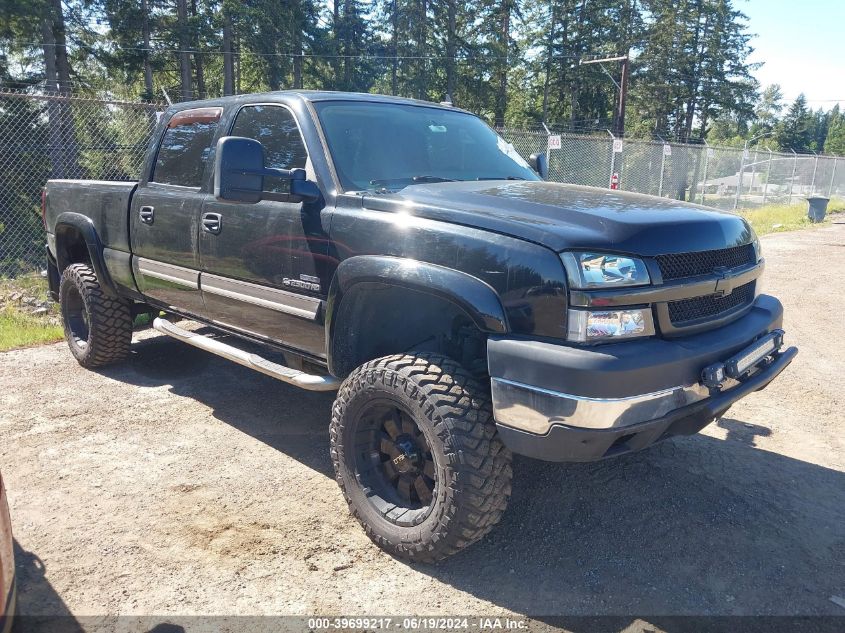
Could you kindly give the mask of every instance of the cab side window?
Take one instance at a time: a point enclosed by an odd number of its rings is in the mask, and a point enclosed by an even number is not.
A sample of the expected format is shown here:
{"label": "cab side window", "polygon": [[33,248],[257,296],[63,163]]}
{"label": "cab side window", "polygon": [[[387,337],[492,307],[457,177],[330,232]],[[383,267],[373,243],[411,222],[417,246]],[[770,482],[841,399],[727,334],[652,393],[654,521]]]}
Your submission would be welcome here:
{"label": "cab side window", "polygon": [[[296,122],[291,112],[286,107],[270,105],[244,106],[238,113],[230,134],[236,136],[251,138],[261,142],[264,148],[265,166],[285,169],[304,168],[307,161],[307,152]],[[284,194],[289,191],[289,182],[273,178],[265,178],[265,190]]]}
{"label": "cab side window", "polygon": [[223,108],[199,108],[179,112],[171,117],[159,148],[150,181],[159,183],[192,187],[200,187],[206,162],[211,151],[212,144]]}

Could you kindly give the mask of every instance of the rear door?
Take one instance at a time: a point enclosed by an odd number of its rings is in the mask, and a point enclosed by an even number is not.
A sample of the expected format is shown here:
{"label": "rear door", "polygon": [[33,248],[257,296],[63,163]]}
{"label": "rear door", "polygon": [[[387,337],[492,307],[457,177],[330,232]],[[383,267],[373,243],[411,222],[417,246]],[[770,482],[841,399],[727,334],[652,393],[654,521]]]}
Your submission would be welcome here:
{"label": "rear door", "polygon": [[130,233],[134,273],[139,287],[143,294],[177,310],[199,315],[205,314],[199,286],[199,262],[198,245],[199,219],[203,200],[207,194],[203,189],[207,164],[222,112],[218,106],[178,111],[169,120],[162,136],[148,179],[139,184],[130,206]]}
{"label": "rear door", "polygon": [[[264,200],[256,204],[220,202],[210,196],[203,203],[200,238],[202,272],[201,287],[209,318],[221,324],[282,343],[321,357],[326,355],[320,310],[327,288],[324,278],[326,268],[327,236],[322,227],[319,209],[305,207],[300,203]],[[241,107],[235,115],[229,135],[257,139],[265,147],[265,166],[288,169],[303,168],[314,178],[303,137],[291,110],[282,104],[249,104]],[[288,193],[289,182],[265,178],[265,189],[280,194]]]}

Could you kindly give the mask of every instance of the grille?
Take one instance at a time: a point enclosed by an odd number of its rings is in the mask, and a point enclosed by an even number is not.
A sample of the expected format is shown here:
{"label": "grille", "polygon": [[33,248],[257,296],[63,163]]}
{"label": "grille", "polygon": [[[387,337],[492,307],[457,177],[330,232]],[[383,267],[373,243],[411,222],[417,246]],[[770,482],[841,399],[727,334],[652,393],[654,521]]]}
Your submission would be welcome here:
{"label": "grille", "polygon": [[669,302],[668,307],[670,320],[674,326],[701,319],[718,317],[738,307],[750,304],[754,299],[755,282],[751,281],[737,288],[728,296],[710,295]]}
{"label": "grille", "polygon": [[707,251],[665,255],[657,256],[656,259],[664,281],[709,274],[717,267],[732,268],[755,263],[755,254],[753,244],[743,246]]}

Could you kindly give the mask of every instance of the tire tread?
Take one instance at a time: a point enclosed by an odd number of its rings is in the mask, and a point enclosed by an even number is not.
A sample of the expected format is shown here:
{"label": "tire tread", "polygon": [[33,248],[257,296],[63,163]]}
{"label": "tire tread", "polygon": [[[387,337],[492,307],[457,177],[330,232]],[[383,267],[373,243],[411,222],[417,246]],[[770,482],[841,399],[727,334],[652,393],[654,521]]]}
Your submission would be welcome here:
{"label": "tire tread", "polygon": [[[331,454],[338,482],[352,514],[359,521],[370,538],[388,552],[413,561],[432,563],[452,555],[483,538],[500,520],[507,506],[512,481],[511,454],[498,437],[488,393],[472,375],[454,360],[437,354],[422,353],[394,355],[373,360],[354,370],[341,385],[333,408],[330,432]],[[346,402],[365,385],[373,385],[402,390],[420,404],[428,422],[443,442],[450,486],[443,503],[438,505],[437,529],[428,540],[390,541],[364,519],[352,500],[347,487],[357,483],[345,481],[342,468],[343,448],[340,444],[344,426]]]}
{"label": "tire tread", "polygon": [[[95,273],[89,265],[82,263],[68,265],[62,274],[61,285],[70,283],[76,286],[88,311],[89,319],[89,334],[88,343],[83,350],[70,343],[72,336],[66,318],[64,319],[65,335],[77,361],[84,367],[93,368],[108,365],[125,359],[129,353],[132,339],[133,323],[128,302],[120,298],[113,298],[104,293]],[[60,296],[64,296],[60,285]]]}

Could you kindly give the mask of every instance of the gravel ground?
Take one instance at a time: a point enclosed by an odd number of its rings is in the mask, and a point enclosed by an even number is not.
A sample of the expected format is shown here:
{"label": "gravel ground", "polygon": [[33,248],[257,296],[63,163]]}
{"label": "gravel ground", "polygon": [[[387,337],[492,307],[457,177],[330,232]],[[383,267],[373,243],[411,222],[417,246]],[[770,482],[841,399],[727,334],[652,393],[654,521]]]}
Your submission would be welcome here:
{"label": "gravel ground", "polygon": [[34,615],[343,614],[654,614],[845,614],[829,597],[845,595],[845,392],[845,338],[836,323],[845,303],[845,224],[765,237],[766,290],[785,302],[788,343],[801,347],[795,363],[768,389],[748,397],[698,436],[672,440],[645,452],[594,464],[558,465],[516,458],[513,498],[504,522],[483,542],[438,566],[409,565],[380,552],[349,517],[330,469],[327,428],[332,396],[302,392],[203,352],[149,332],[139,334],[129,363],[95,373],[81,369],[62,344],[0,354],[0,463],[9,493],[16,541],[21,613]]}

